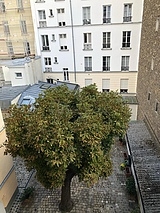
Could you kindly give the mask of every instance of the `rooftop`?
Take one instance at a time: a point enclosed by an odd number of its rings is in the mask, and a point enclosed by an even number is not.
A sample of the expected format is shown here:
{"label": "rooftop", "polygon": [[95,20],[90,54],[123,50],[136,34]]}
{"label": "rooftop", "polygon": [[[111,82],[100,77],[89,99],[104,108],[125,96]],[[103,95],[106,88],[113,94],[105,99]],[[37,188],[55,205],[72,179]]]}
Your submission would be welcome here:
{"label": "rooftop", "polygon": [[160,154],[159,149],[157,149],[153,139],[151,135],[144,122],[140,121],[135,121],[137,122],[131,122],[127,133],[128,140],[132,158],[133,160],[136,173],[138,180],[144,208],[145,212],[146,213],[159,213],[160,211]]}

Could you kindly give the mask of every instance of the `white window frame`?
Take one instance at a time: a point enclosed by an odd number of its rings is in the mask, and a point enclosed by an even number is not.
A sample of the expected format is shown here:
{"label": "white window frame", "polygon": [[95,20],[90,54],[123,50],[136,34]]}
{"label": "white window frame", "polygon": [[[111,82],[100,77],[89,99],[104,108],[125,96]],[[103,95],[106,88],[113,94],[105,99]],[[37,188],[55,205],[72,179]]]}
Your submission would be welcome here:
{"label": "white window frame", "polygon": [[128,87],[129,79],[120,79],[120,93],[128,93]]}
{"label": "white window frame", "polygon": [[84,64],[85,66],[84,67],[85,71],[92,71],[92,57],[88,56],[90,57],[84,57]]}
{"label": "white window frame", "polygon": [[130,56],[122,56],[121,63],[121,71],[129,71],[129,66]]}
{"label": "white window frame", "polygon": [[3,21],[4,31],[5,36],[6,35],[10,35],[10,31],[8,21]]}
{"label": "white window frame", "polygon": [[110,71],[110,61],[111,57],[109,56],[103,56],[102,59],[102,63],[103,65],[102,70],[105,71]]}
{"label": "white window frame", "polygon": [[38,10],[39,21],[40,20],[46,20],[46,14],[45,10]]}
{"label": "white window frame", "polygon": [[92,84],[92,79],[85,79],[85,86],[88,86]]}
{"label": "white window frame", "polygon": [[21,33],[23,34],[27,34],[27,25],[25,20],[21,20],[20,22],[21,28]]}
{"label": "white window frame", "polygon": [[132,4],[124,4],[124,11],[123,22],[131,22],[132,20]]}
{"label": "white window frame", "polygon": [[85,33],[83,34],[84,40],[84,50],[87,50],[92,48],[91,39],[91,33]]}
{"label": "white window frame", "polygon": [[111,23],[111,5],[103,5],[103,23]]}
{"label": "white window frame", "polygon": [[122,36],[122,48],[130,48],[131,44],[131,31],[123,31]]}
{"label": "white window frame", "polygon": [[42,48],[43,52],[45,49],[46,51],[50,50],[49,43],[49,39],[48,35],[41,35],[42,44]]}
{"label": "white window frame", "polygon": [[22,73],[21,72],[17,72],[15,73],[16,77],[17,78],[22,78]]}
{"label": "white window frame", "polygon": [[105,49],[110,49],[111,47],[111,32],[103,32],[103,41],[102,48]]}
{"label": "white window frame", "polygon": [[65,8],[58,8],[57,11],[58,14],[63,13],[65,13]]}
{"label": "white window frame", "polygon": [[63,68],[63,71],[64,81],[69,81],[69,75],[68,68]]}
{"label": "white window frame", "polygon": [[83,14],[83,25],[87,24],[91,24],[90,10],[90,7],[84,7],[82,8]]}
{"label": "white window frame", "polygon": [[12,56],[14,55],[14,51],[13,46],[11,41],[7,41],[6,43],[8,51],[8,54]]}
{"label": "white window frame", "polygon": [[109,92],[110,90],[110,79],[102,79],[102,92]]}
{"label": "white window frame", "polygon": [[24,44],[25,55],[30,55],[31,54],[30,45],[28,41],[25,41]]}
{"label": "white window frame", "polygon": [[44,64],[47,65],[52,65],[51,61],[51,57],[44,57]]}

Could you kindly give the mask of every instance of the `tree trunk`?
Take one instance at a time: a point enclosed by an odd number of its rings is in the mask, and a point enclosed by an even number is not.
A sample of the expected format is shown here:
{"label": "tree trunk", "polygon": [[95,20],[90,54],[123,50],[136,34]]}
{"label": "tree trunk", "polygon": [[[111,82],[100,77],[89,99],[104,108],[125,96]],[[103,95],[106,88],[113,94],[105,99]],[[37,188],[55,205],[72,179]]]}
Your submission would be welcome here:
{"label": "tree trunk", "polygon": [[67,212],[71,211],[73,207],[73,203],[71,199],[71,181],[74,175],[74,173],[70,170],[69,169],[66,173],[66,177],[64,181],[64,183],[61,190],[61,200],[59,205],[59,209],[62,211]]}

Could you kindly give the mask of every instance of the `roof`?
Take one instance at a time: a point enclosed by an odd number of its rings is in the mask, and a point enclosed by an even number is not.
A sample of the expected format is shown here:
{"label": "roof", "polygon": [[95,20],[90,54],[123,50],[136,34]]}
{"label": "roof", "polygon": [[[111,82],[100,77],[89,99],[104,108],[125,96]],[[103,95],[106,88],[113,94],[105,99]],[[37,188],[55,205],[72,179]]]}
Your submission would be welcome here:
{"label": "roof", "polygon": [[69,89],[70,90],[77,90],[79,87],[79,85],[77,84],[66,82],[59,81],[55,81],[55,82],[56,83],[52,84],[45,82],[40,82],[37,84],[35,84],[27,88],[22,94],[19,100],[18,99],[18,103],[20,106],[23,102],[25,104],[32,103],[36,100],[35,99],[39,97],[39,94],[43,93],[47,88],[54,88],[61,85],[66,85]]}
{"label": "roof", "polygon": [[137,97],[135,96],[122,96],[123,100],[129,104],[138,104]]}
{"label": "roof", "polygon": [[11,101],[14,99],[30,86],[26,85],[24,86],[6,86],[0,87],[0,105],[1,109],[3,109],[7,108],[11,105]]}
{"label": "roof", "polygon": [[[2,59],[0,61],[0,65],[2,66],[15,67],[19,66],[23,66],[27,63],[31,62],[32,61],[30,57],[22,57],[24,58],[10,59],[6,60]],[[35,60],[41,57],[38,56],[35,56],[34,58]]]}
{"label": "roof", "polygon": [[136,172],[140,190],[144,207],[145,211],[145,213],[159,213],[160,211],[160,149],[159,151],[160,145],[157,149],[156,145],[157,146],[151,135],[144,122],[140,121],[135,121],[137,122],[131,122],[128,130],[127,133],[128,140],[132,158],[134,163],[135,170]]}

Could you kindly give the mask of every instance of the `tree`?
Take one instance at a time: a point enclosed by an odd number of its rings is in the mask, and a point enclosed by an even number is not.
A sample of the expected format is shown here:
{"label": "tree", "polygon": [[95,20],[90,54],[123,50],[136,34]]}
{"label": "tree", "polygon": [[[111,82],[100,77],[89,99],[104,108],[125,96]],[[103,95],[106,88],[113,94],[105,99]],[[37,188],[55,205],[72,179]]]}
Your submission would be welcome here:
{"label": "tree", "polygon": [[114,136],[124,135],[130,118],[130,111],[128,107],[124,102],[121,96],[114,92],[106,93],[102,93],[98,91],[95,85],[90,85],[77,92],[68,90],[64,85],[53,89],[47,89],[36,101],[33,106],[20,106],[12,105],[9,110],[9,116],[6,120],[6,129],[8,140],[6,147],[6,152],[11,154],[13,157],[18,156],[23,158],[28,169],[35,169],[38,181],[47,188],[62,187],[61,197],[61,201],[59,206],[60,210],[67,211],[71,211],[73,204],[71,198],[70,184],[73,177],[77,175],[80,181],[84,181],[91,185],[98,181],[99,177],[106,177],[111,174],[112,168],[110,157],[110,151]]}

